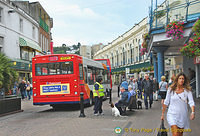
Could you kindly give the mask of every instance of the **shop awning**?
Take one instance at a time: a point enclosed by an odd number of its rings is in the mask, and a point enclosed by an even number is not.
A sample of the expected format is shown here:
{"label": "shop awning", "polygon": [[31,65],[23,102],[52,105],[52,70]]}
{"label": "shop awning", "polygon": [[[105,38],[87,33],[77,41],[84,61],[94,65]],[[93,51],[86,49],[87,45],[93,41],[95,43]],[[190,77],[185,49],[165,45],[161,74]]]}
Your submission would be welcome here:
{"label": "shop awning", "polygon": [[38,52],[42,52],[42,50],[40,46],[35,42],[27,39],[23,37],[19,37],[19,45],[25,47],[29,47],[38,51]]}

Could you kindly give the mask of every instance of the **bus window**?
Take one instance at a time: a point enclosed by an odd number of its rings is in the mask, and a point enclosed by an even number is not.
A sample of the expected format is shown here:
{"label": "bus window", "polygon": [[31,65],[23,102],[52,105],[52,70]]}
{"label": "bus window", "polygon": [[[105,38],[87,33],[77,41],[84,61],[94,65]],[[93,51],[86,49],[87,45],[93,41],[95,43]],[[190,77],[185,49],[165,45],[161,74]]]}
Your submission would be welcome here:
{"label": "bus window", "polygon": [[49,64],[49,75],[53,75],[56,74],[55,64],[53,63],[51,64]]}
{"label": "bus window", "polygon": [[96,81],[96,72],[94,66],[92,69],[92,76],[95,83]]}
{"label": "bus window", "polygon": [[59,63],[51,63],[53,64],[49,63],[48,65],[49,71],[49,75],[61,74],[60,73],[60,68]]}
{"label": "bus window", "polygon": [[84,66],[84,71],[85,83],[88,83],[87,70],[86,66],[85,68]]}
{"label": "bus window", "polygon": [[42,75],[47,75],[48,73],[48,68],[47,64],[43,64],[41,65]]}
{"label": "bus window", "polygon": [[107,82],[110,83],[110,72],[107,71]]}
{"label": "bus window", "polygon": [[65,63],[61,63],[61,74],[72,74],[73,72],[73,62],[63,62]]}
{"label": "bus window", "polygon": [[92,72],[92,67],[88,67],[88,81],[89,85],[93,85],[94,83],[94,78]]}
{"label": "bus window", "polygon": [[107,77],[108,79],[107,75],[108,71],[106,69],[105,71],[104,69],[103,74],[104,83],[108,83],[108,80]]}
{"label": "bus window", "polygon": [[36,76],[37,74],[38,76],[42,74],[42,71],[40,66],[36,64],[35,69]]}
{"label": "bus window", "polygon": [[99,76],[103,77],[103,69],[100,69],[100,71]]}
{"label": "bus window", "polygon": [[83,80],[83,64],[79,64],[79,72],[80,80]]}

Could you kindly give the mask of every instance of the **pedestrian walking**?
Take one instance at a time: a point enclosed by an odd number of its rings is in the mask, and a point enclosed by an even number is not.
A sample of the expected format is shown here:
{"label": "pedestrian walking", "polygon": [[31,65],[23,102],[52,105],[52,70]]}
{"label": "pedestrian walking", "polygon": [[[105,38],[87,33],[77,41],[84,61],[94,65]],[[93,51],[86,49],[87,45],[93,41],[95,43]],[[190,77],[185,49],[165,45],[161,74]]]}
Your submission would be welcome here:
{"label": "pedestrian walking", "polygon": [[102,105],[104,94],[104,89],[102,84],[101,86],[102,81],[103,81],[102,77],[99,76],[96,80],[96,83],[94,85],[93,90],[94,102],[95,100],[94,109],[94,115],[102,115],[104,114],[102,109]]}
{"label": "pedestrian walking", "polygon": [[32,99],[31,98],[31,85],[29,81],[27,83],[26,92],[27,90],[28,100]]}
{"label": "pedestrian walking", "polygon": [[144,101],[146,109],[148,109],[148,106],[147,97],[149,97],[149,107],[151,108],[152,107],[153,99],[153,81],[149,79],[149,78],[148,74],[145,74],[145,78],[142,82],[142,90],[144,90]]}
{"label": "pedestrian walking", "polygon": [[184,130],[189,129],[189,122],[187,105],[188,103],[191,109],[190,118],[192,120],[194,120],[195,116],[195,105],[192,94],[191,89],[189,82],[189,80],[184,73],[181,73],[177,75],[174,82],[168,90],[167,93],[166,98],[163,105],[161,120],[164,120],[164,113],[168,105],[167,119],[168,123],[171,128],[172,132],[171,130],[173,136],[183,136],[183,134]]}
{"label": "pedestrian walking", "polygon": [[23,101],[25,97],[26,85],[24,80],[22,80],[18,87],[18,91],[19,90],[21,94],[22,99]]}
{"label": "pedestrian walking", "polygon": [[167,93],[168,86],[167,82],[164,81],[166,80],[165,76],[162,76],[161,78],[161,82],[159,84],[159,95],[160,95],[162,100],[161,101],[162,106],[163,105],[165,97],[166,97],[166,93]]}

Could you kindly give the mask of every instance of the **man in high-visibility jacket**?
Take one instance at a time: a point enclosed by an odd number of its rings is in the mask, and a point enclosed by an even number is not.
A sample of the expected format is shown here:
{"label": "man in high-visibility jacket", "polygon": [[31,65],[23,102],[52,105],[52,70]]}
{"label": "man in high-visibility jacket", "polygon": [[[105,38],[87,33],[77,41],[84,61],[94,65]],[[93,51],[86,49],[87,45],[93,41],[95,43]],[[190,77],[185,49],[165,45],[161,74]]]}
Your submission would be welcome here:
{"label": "man in high-visibility jacket", "polygon": [[100,115],[98,114],[103,115],[102,107],[102,103],[104,94],[104,89],[102,84],[101,86],[102,81],[103,81],[102,77],[98,77],[96,80],[96,84],[95,82],[93,89],[94,103],[95,101],[94,110],[94,115]]}

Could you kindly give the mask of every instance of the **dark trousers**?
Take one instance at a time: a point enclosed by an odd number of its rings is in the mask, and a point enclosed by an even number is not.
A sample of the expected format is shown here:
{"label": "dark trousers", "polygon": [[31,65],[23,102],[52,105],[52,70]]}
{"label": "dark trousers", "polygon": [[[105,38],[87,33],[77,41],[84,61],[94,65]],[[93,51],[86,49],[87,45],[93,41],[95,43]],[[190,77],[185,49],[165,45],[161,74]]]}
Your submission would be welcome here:
{"label": "dark trousers", "polygon": [[99,113],[97,112],[102,113],[102,105],[103,97],[100,97],[100,98],[97,96],[95,96],[94,101],[95,102],[94,107],[94,114]]}
{"label": "dark trousers", "polygon": [[122,105],[123,104],[119,104],[119,102],[115,104],[115,106],[119,111],[121,116],[123,114],[124,112],[121,107]]}
{"label": "dark trousers", "polygon": [[145,107],[148,108],[147,96],[148,98],[149,96],[149,104],[151,105],[153,102],[153,93],[144,93],[144,99]]}
{"label": "dark trousers", "polygon": [[22,99],[26,98],[25,97],[24,94],[25,96],[25,91],[20,89]]}
{"label": "dark trousers", "polygon": [[29,91],[27,91],[28,98],[30,101],[31,97],[31,90]]}

